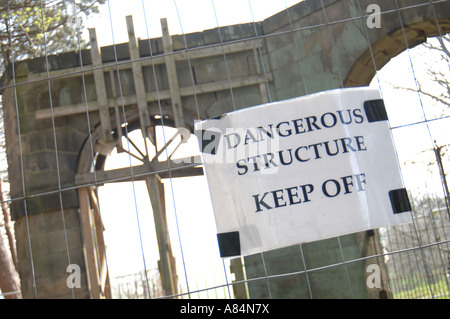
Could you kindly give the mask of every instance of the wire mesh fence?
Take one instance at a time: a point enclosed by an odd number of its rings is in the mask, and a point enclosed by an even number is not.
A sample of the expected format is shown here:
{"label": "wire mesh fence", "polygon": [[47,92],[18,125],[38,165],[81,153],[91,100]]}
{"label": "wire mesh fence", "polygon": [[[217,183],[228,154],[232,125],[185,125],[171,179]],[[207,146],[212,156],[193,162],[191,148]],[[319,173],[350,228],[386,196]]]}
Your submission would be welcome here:
{"label": "wire mesh fence", "polygon": [[[3,179],[8,182],[7,200],[15,231],[21,292],[2,288],[4,298],[20,295],[25,298],[106,298],[129,299],[166,298],[186,299],[259,298],[371,298],[422,299],[450,297],[450,201],[447,182],[449,133],[450,19],[450,1],[368,1],[364,0],[246,1],[127,1],[80,1],[51,3],[43,0],[22,4],[11,0],[0,8],[3,57],[2,98],[3,127],[5,139]],[[356,86],[378,87],[385,104],[403,178],[412,208],[412,223],[374,229],[234,258],[220,258],[210,194],[201,166],[198,141],[192,133],[195,122],[245,108],[328,90]],[[61,13],[62,21],[47,20],[55,10]],[[86,15],[95,2],[101,13]],[[68,42],[61,38],[60,27],[71,36]],[[1,245],[7,247],[6,235],[3,231]],[[184,133],[191,137],[185,144]],[[8,253],[1,258],[12,259]]]}
{"label": "wire mesh fence", "polygon": [[[387,230],[381,237],[386,251],[406,251],[401,253],[390,255],[386,263],[390,277],[392,293],[394,298],[449,298],[449,279],[448,260],[449,256],[448,243],[444,238],[448,238],[449,225],[448,212],[441,198],[440,203],[437,197],[432,198],[432,194],[427,194],[414,203],[414,213],[415,228],[411,225],[396,226]],[[424,247],[421,251],[418,247]]]}

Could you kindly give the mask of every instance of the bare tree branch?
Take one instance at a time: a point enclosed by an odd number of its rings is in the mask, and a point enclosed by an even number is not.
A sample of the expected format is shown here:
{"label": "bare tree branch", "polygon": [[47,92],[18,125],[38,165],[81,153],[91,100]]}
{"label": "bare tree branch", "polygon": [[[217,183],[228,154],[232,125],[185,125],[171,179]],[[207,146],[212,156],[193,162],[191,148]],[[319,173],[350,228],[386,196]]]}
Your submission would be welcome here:
{"label": "bare tree branch", "polygon": [[445,44],[443,39],[446,39],[442,37],[440,37],[439,36],[438,41],[440,44],[442,52],[444,52],[447,56],[448,57],[450,58],[450,52],[447,48]]}
{"label": "bare tree branch", "polygon": [[450,103],[439,97],[433,94],[427,92],[423,90],[422,89],[419,83],[418,84],[419,89],[408,88],[410,87],[395,86],[393,87],[400,89],[408,91],[417,93],[418,92],[427,96],[437,101],[450,107]]}

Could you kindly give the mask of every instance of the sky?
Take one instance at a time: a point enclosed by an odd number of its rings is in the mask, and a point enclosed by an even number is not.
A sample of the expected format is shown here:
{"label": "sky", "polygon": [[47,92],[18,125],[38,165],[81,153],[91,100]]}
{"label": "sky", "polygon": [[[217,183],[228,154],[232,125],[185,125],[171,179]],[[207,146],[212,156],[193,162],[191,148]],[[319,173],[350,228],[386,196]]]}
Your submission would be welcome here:
{"label": "sky", "polygon": [[179,34],[195,32],[222,26],[256,21],[260,21],[301,1],[297,0],[196,0],[157,1],[147,0],[130,0],[126,1],[110,0],[100,7],[100,14],[91,18],[86,22],[86,26],[96,28],[100,46],[116,43],[128,42],[125,19],[126,15],[132,15],[135,28],[136,36],[143,39],[161,36],[161,30],[160,19],[167,18],[170,34]]}
{"label": "sky", "polygon": [[[450,71],[448,63],[442,60],[438,52],[420,46],[404,52],[384,67],[373,80],[372,85],[379,86],[384,98],[388,113],[390,125],[394,128],[392,132],[402,170],[402,174],[406,185],[411,189],[423,188],[425,180],[431,192],[442,192],[442,186],[438,179],[432,178],[430,172],[433,171],[433,176],[438,176],[436,165],[428,166],[429,162],[435,162],[434,154],[432,150],[434,140],[438,146],[450,145],[450,136],[447,131],[450,124],[449,118],[429,122],[429,125],[421,124],[403,127],[405,125],[422,121],[426,119],[431,120],[450,115],[447,107],[443,106],[430,98],[416,92],[409,92],[395,87],[416,88],[416,79],[420,82],[424,90],[438,95],[442,93],[449,94],[434,86],[428,74],[429,70],[440,71],[449,76]],[[443,161],[448,164],[448,154]],[[428,41],[437,44],[435,38]]]}
{"label": "sky", "polygon": [[[128,42],[125,19],[125,15],[133,15],[135,30],[138,38],[161,37],[160,18],[167,18],[171,34],[188,33],[238,23],[260,21],[299,1],[271,0],[224,0],[134,1],[112,0],[100,8],[100,14],[85,22],[88,27],[96,27],[99,46]],[[186,291],[188,284],[190,291],[232,281],[228,274],[224,278],[225,270],[229,265],[218,256],[215,223],[205,176],[196,177],[165,180],[167,213],[173,250],[176,256],[180,282]],[[105,237],[108,247],[108,264],[111,277],[134,273],[144,269],[156,269],[158,256],[152,213],[145,184],[141,182],[109,184],[100,189],[100,207],[106,228]],[[424,53],[411,50],[389,64],[379,72],[371,85],[381,88],[392,127],[423,120],[423,105],[429,117],[435,117],[434,109],[429,107],[433,102],[421,96],[392,88],[392,83],[399,86],[415,86],[415,79],[424,76],[424,61],[436,61],[428,55],[424,59]],[[432,147],[427,127],[423,125],[416,125],[392,130],[405,182],[410,189],[418,188],[426,181],[438,193],[441,185],[431,178],[425,163],[433,159],[431,153],[422,151]],[[450,144],[449,135],[444,132],[450,123],[448,119],[434,122],[428,127],[439,145]],[[107,162],[106,169],[129,165],[129,159],[124,155],[112,155]],[[184,149],[186,155],[199,151],[194,138]],[[407,164],[418,160],[422,162],[414,166]],[[448,71],[448,64],[437,67]],[[166,138],[174,133],[167,129]],[[227,290],[221,289],[220,294],[227,295]]]}

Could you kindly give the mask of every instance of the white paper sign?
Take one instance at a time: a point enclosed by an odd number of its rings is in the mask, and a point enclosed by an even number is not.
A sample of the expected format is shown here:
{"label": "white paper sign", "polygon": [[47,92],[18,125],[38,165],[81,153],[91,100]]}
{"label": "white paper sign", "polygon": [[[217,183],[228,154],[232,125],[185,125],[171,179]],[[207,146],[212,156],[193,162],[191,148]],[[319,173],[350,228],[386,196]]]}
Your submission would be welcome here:
{"label": "white paper sign", "polygon": [[305,242],[313,241],[380,227],[410,222],[409,203],[402,181],[383,102],[377,90],[366,88],[353,88],[328,91],[307,96],[245,109],[225,114],[218,118],[197,122],[194,128],[201,147],[204,170],[209,186],[216,222],[221,256],[245,255]]}

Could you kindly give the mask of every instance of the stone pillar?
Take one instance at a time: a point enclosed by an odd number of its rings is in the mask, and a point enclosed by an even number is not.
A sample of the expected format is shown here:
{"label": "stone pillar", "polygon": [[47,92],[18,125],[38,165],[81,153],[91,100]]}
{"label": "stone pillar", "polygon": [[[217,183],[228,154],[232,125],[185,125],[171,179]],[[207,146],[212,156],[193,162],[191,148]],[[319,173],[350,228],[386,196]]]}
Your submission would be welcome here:
{"label": "stone pillar", "polygon": [[[68,89],[62,84],[51,83],[50,89],[47,81],[26,83],[31,68],[41,61],[38,59],[32,63],[16,64],[16,87],[3,88],[3,102],[5,133],[11,201],[10,209],[12,218],[15,222],[15,231],[23,298],[88,298],[89,294],[83,252],[83,246],[78,209],[78,199],[76,190],[70,188],[73,184],[77,166],[79,150],[86,137],[72,127],[66,117],[53,120],[36,120],[35,110],[50,107],[50,91],[52,99]],[[80,266],[80,288],[71,289],[66,285],[67,278],[74,272],[66,272],[70,263]],[[14,84],[11,79],[5,86]]]}

